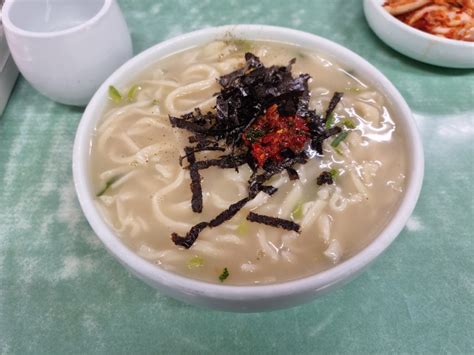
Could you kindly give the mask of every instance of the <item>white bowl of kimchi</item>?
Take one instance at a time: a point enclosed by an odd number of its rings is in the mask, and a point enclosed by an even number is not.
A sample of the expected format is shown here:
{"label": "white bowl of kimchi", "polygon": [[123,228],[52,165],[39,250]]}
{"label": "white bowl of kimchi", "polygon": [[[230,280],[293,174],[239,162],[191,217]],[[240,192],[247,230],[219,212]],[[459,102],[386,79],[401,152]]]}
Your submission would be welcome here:
{"label": "white bowl of kimchi", "polygon": [[405,55],[422,62],[445,67],[456,68],[474,68],[474,0],[364,0],[364,12],[369,25],[379,38],[392,48]]}

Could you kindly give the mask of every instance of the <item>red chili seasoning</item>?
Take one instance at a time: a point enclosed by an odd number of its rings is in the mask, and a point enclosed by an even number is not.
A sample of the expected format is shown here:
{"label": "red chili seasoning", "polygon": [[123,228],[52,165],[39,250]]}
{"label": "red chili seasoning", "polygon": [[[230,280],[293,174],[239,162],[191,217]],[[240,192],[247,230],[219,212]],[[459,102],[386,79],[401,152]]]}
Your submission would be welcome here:
{"label": "red chili seasoning", "polygon": [[281,152],[286,149],[290,150],[297,153],[302,151],[306,142],[309,138],[309,129],[305,120],[297,116],[280,116],[278,112],[278,106],[275,104],[266,109],[266,114],[256,120],[256,122],[243,133],[243,140],[246,145],[251,147],[251,152],[260,167],[264,165],[266,161],[272,159],[278,162],[282,160]]}

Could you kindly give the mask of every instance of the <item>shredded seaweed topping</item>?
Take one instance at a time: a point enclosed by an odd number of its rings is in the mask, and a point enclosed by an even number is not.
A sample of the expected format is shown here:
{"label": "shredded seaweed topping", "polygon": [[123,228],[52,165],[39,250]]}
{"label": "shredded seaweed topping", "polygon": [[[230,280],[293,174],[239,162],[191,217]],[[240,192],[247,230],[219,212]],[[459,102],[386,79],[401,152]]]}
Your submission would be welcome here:
{"label": "shredded seaweed topping", "polygon": [[172,240],[176,245],[186,247],[184,248],[188,249],[193,245],[197,238],[200,232],[208,226],[208,222],[200,222],[191,228],[189,232],[183,237],[180,236],[176,233],[172,233],[171,238],[172,236]]}
{"label": "shredded seaweed topping", "polygon": [[261,185],[260,189],[264,192],[270,196],[271,196],[278,191],[278,189],[272,186],[269,186]]}
{"label": "shredded seaweed topping", "polygon": [[207,227],[213,228],[218,226],[235,216],[250,199],[248,196],[235,203],[231,205],[227,209],[222,212],[209,222],[201,222],[191,228],[191,230],[183,237],[175,233],[172,233],[172,241],[177,245],[183,246],[187,249],[191,247],[197,238],[200,232]]}
{"label": "shredded seaweed topping", "polygon": [[185,158],[186,160],[190,154],[205,151],[225,151],[225,148],[216,146],[201,147],[197,146],[195,147],[186,147],[185,149],[188,153],[185,152],[185,154],[184,156],[180,156],[179,161],[180,166],[182,166],[182,162]]}
{"label": "shredded seaweed topping", "polygon": [[244,131],[248,128],[261,116],[266,112],[267,108],[274,104],[278,105],[279,115],[290,116],[297,114],[297,110],[301,111],[300,117],[304,117],[308,110],[308,100],[299,100],[309,95],[308,86],[309,75],[305,73],[293,79],[291,69],[294,59],[286,66],[278,66],[264,67],[259,58],[250,53],[245,53],[246,65],[242,68],[219,78],[219,82],[222,88],[216,99],[216,112],[204,114],[198,109],[191,113],[178,117],[170,117],[170,121],[173,126],[220,139],[225,138],[227,144],[238,145]]}
{"label": "shredded seaweed topping", "polygon": [[187,159],[190,164],[190,172],[192,197],[191,202],[193,212],[201,213],[203,208],[203,202],[201,181],[201,177],[198,169],[194,167],[196,160],[194,152],[190,147],[185,147],[185,152]]}
{"label": "shredded seaweed topping", "polygon": [[330,102],[326,111],[325,117],[325,121],[327,121],[341,99],[343,95],[343,93],[339,92],[335,92],[333,96],[330,101]]}
{"label": "shredded seaweed topping", "polygon": [[250,199],[249,197],[246,197],[230,205],[227,209],[222,212],[209,222],[209,227],[213,228],[218,226],[230,219],[237,214]]}
{"label": "shredded seaweed topping", "polygon": [[[246,62],[243,67],[218,79],[221,89],[216,95],[216,111],[204,113],[198,108],[191,112],[178,117],[169,116],[171,126],[190,131],[189,142],[191,146],[186,147],[184,156],[180,157],[180,164],[187,160],[191,178],[192,208],[194,212],[202,212],[203,206],[200,170],[215,167],[223,169],[234,168],[238,173],[238,167],[247,164],[253,172],[248,182],[248,196],[234,203],[211,220],[198,223],[183,237],[172,232],[172,240],[177,245],[190,248],[203,229],[216,227],[231,219],[251,200],[261,192],[272,196],[278,189],[265,183],[275,175],[286,171],[291,181],[299,178],[295,165],[304,164],[315,154],[323,155],[322,145],[325,139],[343,132],[342,128],[327,121],[341,99],[343,93],[335,93],[329,104],[324,117],[309,109],[310,93],[308,88],[309,74],[301,74],[295,77],[291,73],[294,58],[285,66],[275,66],[265,67],[253,53],[245,53]],[[247,218],[252,221],[267,224],[285,229],[299,231],[299,225],[290,221],[251,213]],[[216,158],[199,160],[196,154],[204,151],[221,151],[226,153]]]}
{"label": "shredded seaweed topping", "polygon": [[248,222],[249,221],[267,225],[274,227],[280,228],[291,231],[300,232],[300,225],[292,221],[275,217],[268,216],[259,214],[252,212],[250,212],[247,217]]}
{"label": "shredded seaweed topping", "polygon": [[331,171],[323,171],[317,178],[317,185],[322,186],[320,185],[327,184],[332,185],[333,183],[333,175]]}
{"label": "shredded seaweed topping", "polygon": [[288,167],[286,170],[291,181],[292,180],[298,180],[299,178],[299,176],[297,172],[294,168]]}
{"label": "shredded seaweed topping", "polygon": [[[189,169],[193,168],[199,170],[206,169],[212,166],[216,166],[223,169],[230,168],[234,168],[241,165],[245,164],[247,159],[246,154],[243,154],[238,156],[228,155],[222,156],[218,158],[214,159],[204,160],[191,163],[191,161],[189,166],[185,167]],[[188,161],[189,163],[189,158]]]}

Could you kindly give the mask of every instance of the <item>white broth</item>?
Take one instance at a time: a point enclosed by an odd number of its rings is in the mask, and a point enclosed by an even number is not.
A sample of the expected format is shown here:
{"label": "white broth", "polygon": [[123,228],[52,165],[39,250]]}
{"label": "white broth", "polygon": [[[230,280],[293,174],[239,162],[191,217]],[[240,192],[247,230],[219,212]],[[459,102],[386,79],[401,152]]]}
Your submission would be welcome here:
{"label": "white broth", "polygon": [[[97,204],[105,219],[128,247],[144,258],[164,269],[192,278],[214,283],[221,283],[219,277],[226,267],[229,274],[223,284],[242,285],[274,283],[297,279],[325,270],[355,254],[368,245],[389,220],[399,204],[405,186],[406,152],[402,134],[384,97],[357,77],[357,68],[343,68],[323,55],[300,47],[274,42],[218,41],[171,55],[148,68],[128,87],[118,88],[123,97],[119,104],[111,102],[98,125],[91,143],[91,167],[93,184],[98,195]],[[257,55],[264,65],[287,65],[292,58],[297,58],[292,69],[293,76],[309,73],[310,107],[323,115],[335,91],[345,94],[334,110],[334,125],[350,121],[355,126],[336,148],[330,146],[334,137],[324,140],[322,157],[314,156],[305,164],[295,165],[300,180],[290,180],[286,171],[273,176],[269,183],[279,189],[272,197],[262,192],[244,206],[233,218],[217,227],[204,229],[189,250],[175,245],[170,237],[173,232],[184,235],[197,223],[210,220],[233,203],[246,197],[251,170],[246,164],[238,170],[211,167],[202,171],[203,213],[195,213],[191,208],[190,173],[179,164],[190,135],[186,130],[172,127],[168,115],[180,116],[199,107],[203,112],[214,109],[220,87],[216,79],[243,66],[245,50]],[[302,227],[300,233],[246,221],[249,211],[295,221]],[[333,184],[316,185],[316,178],[324,171],[338,172]],[[218,157],[223,152],[200,152],[195,154],[198,160]],[[127,92],[135,85],[139,86],[128,100]]]}

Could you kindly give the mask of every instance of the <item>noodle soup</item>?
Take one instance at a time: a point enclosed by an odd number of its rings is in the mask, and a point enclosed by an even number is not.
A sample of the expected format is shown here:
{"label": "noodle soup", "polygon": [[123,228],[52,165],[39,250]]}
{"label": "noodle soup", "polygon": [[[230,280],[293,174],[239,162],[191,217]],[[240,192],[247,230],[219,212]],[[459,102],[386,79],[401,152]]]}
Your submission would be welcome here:
{"label": "noodle soup", "polygon": [[[110,104],[96,130],[91,147],[91,168],[93,182],[97,192],[97,204],[104,217],[126,245],[142,257],[164,269],[189,277],[209,282],[242,285],[273,283],[297,279],[322,271],[352,256],[365,247],[385,225],[398,206],[405,185],[406,155],[403,137],[382,95],[359,79],[352,68],[343,68],[322,54],[299,47],[273,42],[218,41],[171,55],[149,68],[128,87],[112,89],[111,96],[116,102]],[[241,165],[236,169],[213,166],[199,171],[202,194],[202,211],[196,213],[192,201],[190,162],[182,159],[189,144],[190,131],[171,125],[170,117],[179,117],[200,108],[201,112],[215,111],[216,95],[221,89],[219,78],[245,66],[245,52],[254,53],[265,66],[285,66],[295,57],[291,70],[293,76],[308,74],[309,108],[324,116],[335,91],[344,94],[324,125],[343,127],[347,133],[343,139],[335,143],[338,138],[330,137],[322,142],[322,155],[310,150],[306,163],[293,165],[298,177],[292,181],[289,169],[274,175],[266,183],[277,191],[271,194],[260,191],[225,223],[201,230],[198,237],[187,249],[173,242],[172,234],[187,235],[193,227],[204,221],[210,221],[232,205],[248,196],[248,182],[253,177],[250,165]],[[299,226],[298,232],[247,220],[250,212],[293,222]],[[208,150],[195,153],[197,161],[218,159],[224,152]],[[323,172],[331,173],[331,183],[317,184]]]}

